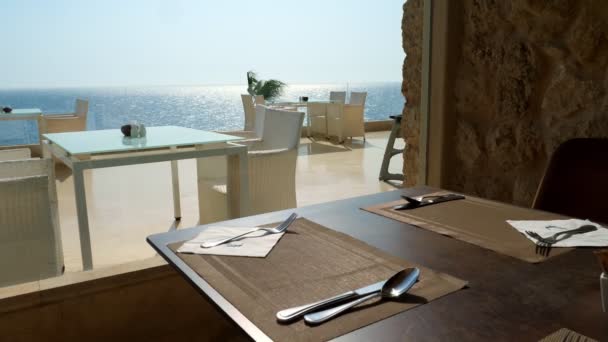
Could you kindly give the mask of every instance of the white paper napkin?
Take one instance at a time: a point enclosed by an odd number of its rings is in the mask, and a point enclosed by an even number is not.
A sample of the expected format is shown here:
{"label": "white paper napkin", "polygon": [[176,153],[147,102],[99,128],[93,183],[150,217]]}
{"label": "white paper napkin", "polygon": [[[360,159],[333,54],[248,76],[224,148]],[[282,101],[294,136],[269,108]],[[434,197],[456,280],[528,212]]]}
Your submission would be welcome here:
{"label": "white paper napkin", "polygon": [[538,241],[525,234],[525,231],[532,231],[537,233],[543,237],[549,237],[561,231],[579,228],[584,225],[593,225],[597,227],[597,230],[589,233],[573,235],[566,239],[559,241],[552,245],[555,247],[599,247],[608,246],[608,229],[588,220],[572,219],[567,220],[533,221],[525,221],[507,220],[508,223],[525,236],[532,241],[536,243]]}
{"label": "white paper napkin", "polygon": [[285,233],[275,234],[271,234],[263,230],[251,233],[235,241],[210,248],[204,248],[200,246],[203,241],[221,239],[239,235],[255,227],[237,227],[211,226],[200,233],[193,239],[186,242],[178,248],[177,252],[181,253],[221,255],[232,256],[265,257]]}

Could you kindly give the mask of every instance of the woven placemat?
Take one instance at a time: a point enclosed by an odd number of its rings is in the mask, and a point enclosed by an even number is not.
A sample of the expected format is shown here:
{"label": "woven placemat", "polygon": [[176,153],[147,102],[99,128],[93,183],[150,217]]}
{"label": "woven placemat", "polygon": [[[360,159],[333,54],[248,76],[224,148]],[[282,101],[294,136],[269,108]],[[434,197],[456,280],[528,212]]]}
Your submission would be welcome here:
{"label": "woven placemat", "polygon": [[[297,219],[266,258],[181,254],[177,255],[253,323],[274,341],[291,341],[326,340],[336,337],[428,302],[463,288],[467,282],[429,269],[387,254],[363,242],[305,219]],[[354,310],[318,326],[307,326],[302,319],[287,325],[276,322],[276,313],[280,310],[316,301],[383,280],[406,267],[419,267],[421,271],[419,282],[399,301],[385,301],[371,300]],[[181,243],[168,245],[174,252]]]}
{"label": "woven placemat", "polygon": [[537,263],[572,250],[572,248],[553,248],[548,257],[536,254],[536,245],[520,233],[506,222],[506,220],[545,220],[568,219],[558,214],[539,211],[468,196],[464,199],[440,203],[412,209],[400,210],[394,210],[395,206],[405,204],[405,200],[396,201],[363,208],[364,210],[402,222],[458,239],[496,252],[514,257],[532,263]]}
{"label": "woven placemat", "polygon": [[590,338],[578,333],[568,329],[563,328],[542,339],[538,342],[598,342],[597,340]]}

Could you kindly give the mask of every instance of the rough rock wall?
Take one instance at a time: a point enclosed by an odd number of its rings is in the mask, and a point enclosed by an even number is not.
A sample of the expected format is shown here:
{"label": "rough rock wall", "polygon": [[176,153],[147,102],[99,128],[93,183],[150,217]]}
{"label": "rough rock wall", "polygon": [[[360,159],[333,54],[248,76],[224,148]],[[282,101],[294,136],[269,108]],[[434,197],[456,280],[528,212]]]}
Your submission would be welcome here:
{"label": "rough rock wall", "polygon": [[[446,153],[450,155],[450,165],[445,166],[444,187],[484,197],[526,206],[530,205],[549,158],[559,144],[574,137],[608,137],[608,0],[457,0],[458,9],[454,15],[461,15],[463,20],[457,20],[463,33],[460,44],[454,44],[461,49],[453,80],[449,80],[448,89],[452,89],[446,101],[455,124],[453,131],[447,133]],[[420,59],[421,25],[421,1],[410,0],[404,5],[403,34],[405,51],[408,55],[404,67],[403,90],[408,102],[405,112],[404,134],[413,145],[405,154],[406,179],[410,179],[417,169],[418,107],[420,96],[420,64],[410,58]]]}
{"label": "rough rock wall", "polygon": [[451,153],[456,157],[454,167],[448,167],[447,187],[485,197],[527,206],[531,204],[548,159],[560,143],[575,137],[608,136],[608,98],[606,90],[608,59],[608,2],[603,0],[511,0],[462,0],[463,30],[461,58],[453,85],[453,98],[448,100],[455,110],[456,126]]}
{"label": "rough rock wall", "polygon": [[402,71],[403,75],[402,92],[407,101],[403,111],[402,127],[401,131],[406,143],[407,148],[404,153],[404,164],[405,186],[415,186],[418,175],[419,165],[419,140],[420,126],[419,114],[421,94],[422,38],[423,0],[407,0],[403,7],[404,13],[402,21],[402,28],[403,48],[406,54]]}

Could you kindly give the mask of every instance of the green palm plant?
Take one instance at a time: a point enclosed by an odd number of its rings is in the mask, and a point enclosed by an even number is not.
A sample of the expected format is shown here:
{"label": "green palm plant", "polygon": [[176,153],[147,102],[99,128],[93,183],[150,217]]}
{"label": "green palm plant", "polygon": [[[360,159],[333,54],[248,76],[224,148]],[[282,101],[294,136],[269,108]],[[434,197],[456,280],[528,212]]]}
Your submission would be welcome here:
{"label": "green palm plant", "polygon": [[270,101],[280,97],[283,93],[287,84],[281,81],[272,79],[268,80],[262,80],[258,79],[256,73],[252,71],[247,71],[247,78],[248,86],[247,91],[251,96],[259,95],[263,95],[265,100]]}

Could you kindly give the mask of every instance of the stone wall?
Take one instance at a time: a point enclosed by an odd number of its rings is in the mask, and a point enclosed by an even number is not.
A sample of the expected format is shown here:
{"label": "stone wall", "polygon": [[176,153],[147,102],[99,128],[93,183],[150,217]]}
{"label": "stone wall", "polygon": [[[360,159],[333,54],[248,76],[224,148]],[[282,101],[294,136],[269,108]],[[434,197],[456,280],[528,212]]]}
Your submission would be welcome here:
{"label": "stone wall", "polygon": [[[450,165],[444,165],[444,187],[484,197],[526,206],[530,205],[549,158],[559,144],[574,137],[608,137],[608,94],[606,90],[608,79],[608,0],[511,0],[457,0],[450,15],[460,17],[450,22],[460,26],[452,29],[462,32],[459,44],[454,44],[459,59],[452,71],[455,76],[447,82],[449,93],[445,101],[448,114],[455,124],[446,133],[446,161]],[[422,18],[421,9],[410,0],[405,4],[404,25],[404,47],[409,59],[412,46],[410,32],[416,32],[418,24],[408,29],[408,18]],[[420,79],[404,69],[404,93],[409,100],[414,95],[414,105],[420,94],[410,89]],[[405,135],[412,133],[409,125],[418,125],[414,107],[406,110]],[[405,154],[406,172],[416,165],[418,159],[409,157],[411,151]],[[403,69],[410,66],[407,59]]]}
{"label": "stone wall", "polygon": [[402,28],[403,48],[406,54],[402,72],[403,72],[402,93],[407,100],[407,104],[404,108],[403,113],[402,127],[401,131],[407,145],[404,155],[404,164],[405,186],[415,186],[418,175],[419,165],[419,135],[420,131],[419,126],[420,122],[419,114],[421,95],[422,41],[423,0],[407,0],[403,7],[404,13],[402,23]]}

